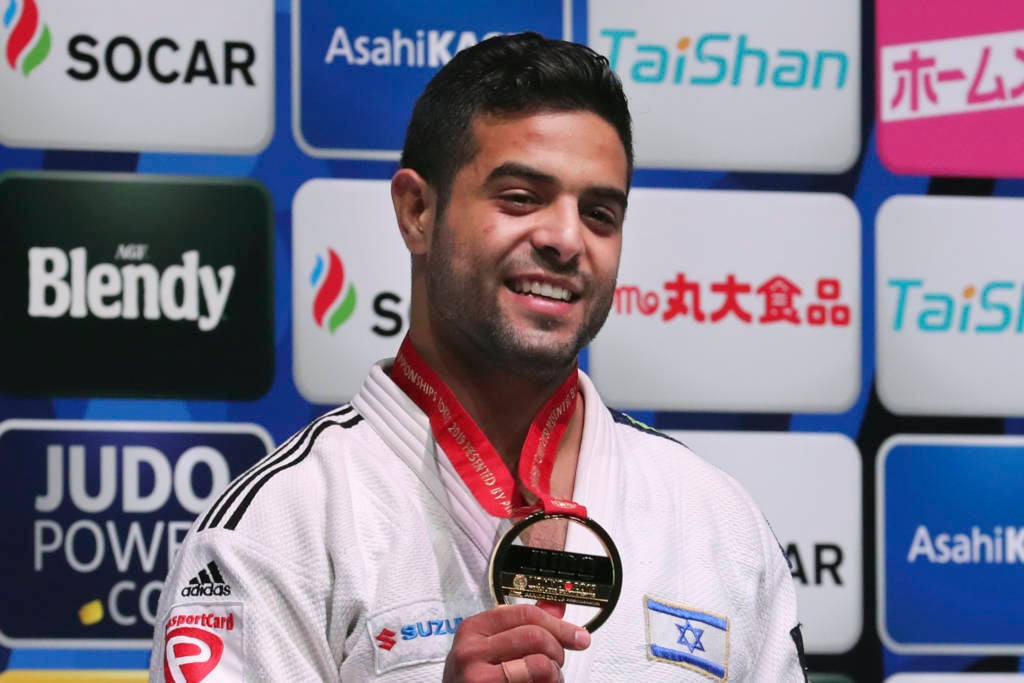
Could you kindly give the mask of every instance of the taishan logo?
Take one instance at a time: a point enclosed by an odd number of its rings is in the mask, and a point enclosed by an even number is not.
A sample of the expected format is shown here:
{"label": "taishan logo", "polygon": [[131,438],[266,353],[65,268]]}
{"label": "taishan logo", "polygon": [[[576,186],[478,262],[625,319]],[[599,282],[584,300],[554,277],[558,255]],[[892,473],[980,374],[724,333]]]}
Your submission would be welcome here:
{"label": "taishan logo", "polygon": [[6,62],[10,68],[27,76],[46,59],[50,51],[52,40],[48,25],[40,22],[40,15],[35,0],[8,0],[8,5],[3,14],[2,21],[4,29],[9,31],[5,50]]}
{"label": "taishan logo", "polygon": [[316,325],[321,328],[326,327],[332,335],[353,313],[357,300],[355,287],[350,282],[346,290],[344,265],[338,255],[333,249],[328,249],[326,266],[322,255],[318,255],[311,277],[311,284],[317,289],[313,305],[313,314]]}
{"label": "taishan logo", "polygon": [[958,292],[926,287],[923,278],[892,278],[887,281],[887,287],[896,292],[896,306],[891,328],[898,333],[906,329],[938,333],[946,332],[996,334],[1007,332],[1017,334],[1024,332],[1024,289],[1020,282],[1007,280],[988,281],[978,286],[968,285]]}
{"label": "taishan logo", "polygon": [[[805,296],[804,289],[787,277],[776,275],[759,284],[742,280],[730,272],[724,279],[707,284],[678,272],[675,278],[664,283],[664,294],[653,290],[645,291],[634,285],[621,285],[616,288],[614,307],[618,315],[632,315],[636,312],[648,317],[659,315],[665,323],[678,318],[690,318],[694,323],[713,324],[732,318],[744,324],[760,324],[783,323],[798,325],[847,327],[851,322],[851,307],[842,301],[842,286],[837,278],[820,278],[815,282],[814,290],[817,300],[804,307],[799,300]],[[758,298],[763,301],[759,313],[755,307]]]}
{"label": "taishan logo", "polygon": [[607,51],[611,68],[629,82],[698,86],[767,87],[786,89],[841,90],[846,86],[850,69],[850,57],[844,52],[832,50],[806,51],[795,47],[775,49],[758,42],[746,33],[734,34],[725,32],[705,33],[693,38],[682,36],[673,44],[648,43],[640,40],[636,30],[615,28],[601,30],[600,35],[611,42]]}

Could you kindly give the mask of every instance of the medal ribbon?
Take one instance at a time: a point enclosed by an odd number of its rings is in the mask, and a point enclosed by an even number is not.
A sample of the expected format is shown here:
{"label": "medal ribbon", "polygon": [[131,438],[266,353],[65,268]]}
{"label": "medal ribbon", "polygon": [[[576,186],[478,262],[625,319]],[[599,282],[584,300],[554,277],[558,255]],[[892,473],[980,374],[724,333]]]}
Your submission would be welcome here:
{"label": "medal ribbon", "polygon": [[566,380],[547,401],[532,422],[519,459],[518,470],[520,481],[539,499],[535,505],[527,506],[517,488],[513,475],[486,436],[444,382],[427,364],[406,337],[401,344],[391,372],[393,380],[428,416],[436,440],[474,496],[487,512],[498,517],[523,517],[539,509],[549,514],[560,513],[586,518],[586,508],[570,500],[555,498],[550,495],[550,483],[557,447],[568,426],[578,395],[578,376],[575,367]]}

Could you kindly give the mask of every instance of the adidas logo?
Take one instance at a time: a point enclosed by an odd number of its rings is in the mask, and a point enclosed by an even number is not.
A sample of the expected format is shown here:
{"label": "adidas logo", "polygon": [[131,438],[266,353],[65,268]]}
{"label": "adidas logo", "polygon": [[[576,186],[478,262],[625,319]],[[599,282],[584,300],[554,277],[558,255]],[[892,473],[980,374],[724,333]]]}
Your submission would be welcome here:
{"label": "adidas logo", "polygon": [[211,561],[207,564],[206,568],[202,570],[194,577],[190,579],[189,584],[183,587],[180,594],[184,597],[211,596],[229,596],[232,588],[227,584],[215,562]]}

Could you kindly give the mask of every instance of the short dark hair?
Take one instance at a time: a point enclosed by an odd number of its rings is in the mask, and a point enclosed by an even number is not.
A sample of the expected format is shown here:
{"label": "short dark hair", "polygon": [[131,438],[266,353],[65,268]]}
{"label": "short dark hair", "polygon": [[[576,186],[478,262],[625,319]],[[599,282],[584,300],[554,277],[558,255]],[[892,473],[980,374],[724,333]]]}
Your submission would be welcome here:
{"label": "short dark hair", "polygon": [[400,165],[414,170],[437,190],[441,209],[447,204],[454,176],[477,152],[471,126],[475,117],[481,114],[527,114],[548,111],[588,111],[599,115],[615,128],[625,150],[627,161],[627,184],[631,177],[633,165],[631,121],[627,103],[620,80],[610,67],[607,59],[584,45],[552,39],[531,32],[492,37],[459,52],[434,76],[416,102],[407,131]]}

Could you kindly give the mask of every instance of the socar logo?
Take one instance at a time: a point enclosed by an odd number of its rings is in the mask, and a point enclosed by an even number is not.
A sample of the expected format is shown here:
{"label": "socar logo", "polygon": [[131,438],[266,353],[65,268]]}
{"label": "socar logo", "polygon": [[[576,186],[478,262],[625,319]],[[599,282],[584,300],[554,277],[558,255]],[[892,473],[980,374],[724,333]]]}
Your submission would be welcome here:
{"label": "socar logo", "polygon": [[19,62],[21,71],[27,76],[44,61],[50,51],[52,40],[48,25],[42,23],[41,30],[39,11],[35,0],[8,0],[8,5],[3,14],[2,21],[4,29],[9,31],[6,49],[6,60],[11,69],[17,71]]}
{"label": "socar logo", "polygon": [[316,290],[313,306],[314,321],[318,327],[326,327],[333,334],[353,313],[356,303],[356,288],[350,284],[346,287],[344,266],[338,254],[332,249],[328,249],[326,264],[322,255],[318,255],[311,277],[311,283]]}

